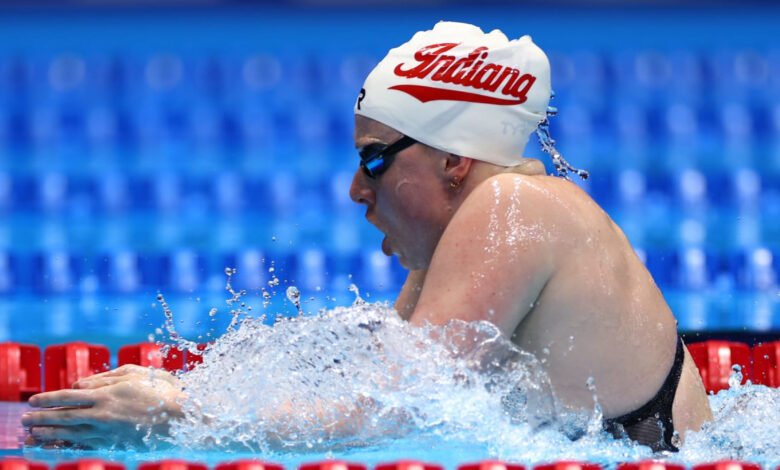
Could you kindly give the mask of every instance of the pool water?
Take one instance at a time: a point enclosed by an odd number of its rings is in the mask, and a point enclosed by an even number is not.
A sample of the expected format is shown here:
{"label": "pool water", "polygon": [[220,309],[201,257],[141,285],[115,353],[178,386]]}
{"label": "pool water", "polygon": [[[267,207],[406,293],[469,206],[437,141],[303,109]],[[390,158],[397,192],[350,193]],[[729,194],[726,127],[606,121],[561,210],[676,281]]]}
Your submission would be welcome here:
{"label": "pool water", "polygon": [[[275,461],[290,467],[324,458],[338,458],[370,464],[408,458],[439,463],[451,468],[466,462],[494,458],[528,464],[570,459],[608,465],[657,457],[691,465],[725,458],[749,461],[768,466],[780,464],[780,445],[775,425],[780,419],[780,390],[757,385],[739,386],[739,376],[732,377],[732,388],[710,397],[716,420],[697,433],[690,433],[680,453],[653,455],[649,449],[626,440],[617,440],[601,431],[599,408],[574,416],[556,414],[556,402],[535,358],[518,351],[489,324],[456,322],[444,327],[412,328],[384,304],[358,303],[350,307],[341,307],[315,315],[280,320],[272,327],[256,319],[244,319],[239,327],[227,332],[205,351],[203,364],[181,377],[190,397],[185,406],[187,419],[173,423],[171,437],[145,451],[119,450],[85,451],[11,447],[7,453],[50,462],[90,457],[121,461],[131,466],[145,461],[174,458],[215,463],[246,457]],[[358,401],[360,405],[350,410],[362,423],[343,432],[326,431],[328,423]],[[21,436],[17,418],[27,405],[3,404],[5,435]],[[285,415],[281,443],[267,437],[282,428],[268,417],[286,403],[294,403],[295,414]],[[327,402],[334,415],[310,413],[317,402]]]}

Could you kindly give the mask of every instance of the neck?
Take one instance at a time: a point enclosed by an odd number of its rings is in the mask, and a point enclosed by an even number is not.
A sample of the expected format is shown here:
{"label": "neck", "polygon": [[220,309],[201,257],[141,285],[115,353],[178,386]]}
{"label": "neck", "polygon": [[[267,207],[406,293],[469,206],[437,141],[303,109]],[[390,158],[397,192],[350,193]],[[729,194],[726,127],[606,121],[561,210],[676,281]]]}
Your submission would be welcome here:
{"label": "neck", "polygon": [[481,161],[474,160],[470,171],[462,186],[462,191],[460,192],[461,200],[468,196],[471,191],[484,181],[493,176],[504,173],[511,173],[532,176],[545,175],[546,171],[543,164],[539,160],[531,158],[522,158],[517,165],[509,167],[504,167]]}

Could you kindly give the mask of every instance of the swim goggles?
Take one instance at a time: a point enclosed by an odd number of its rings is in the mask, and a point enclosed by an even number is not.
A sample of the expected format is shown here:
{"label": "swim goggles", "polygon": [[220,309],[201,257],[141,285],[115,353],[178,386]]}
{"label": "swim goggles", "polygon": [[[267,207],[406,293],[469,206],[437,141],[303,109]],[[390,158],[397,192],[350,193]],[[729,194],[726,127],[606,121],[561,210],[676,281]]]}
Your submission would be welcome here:
{"label": "swim goggles", "polygon": [[372,179],[376,179],[388,169],[392,163],[396,154],[416,143],[416,140],[407,136],[403,136],[391,144],[387,145],[377,143],[368,145],[359,150],[360,160],[360,166],[365,175]]}

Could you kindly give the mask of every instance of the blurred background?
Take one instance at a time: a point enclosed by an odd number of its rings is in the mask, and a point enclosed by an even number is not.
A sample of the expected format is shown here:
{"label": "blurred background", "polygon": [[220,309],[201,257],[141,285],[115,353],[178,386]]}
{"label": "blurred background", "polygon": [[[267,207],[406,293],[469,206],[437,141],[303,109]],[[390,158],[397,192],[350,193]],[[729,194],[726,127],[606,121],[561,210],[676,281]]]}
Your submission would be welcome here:
{"label": "blurred background", "polygon": [[[499,28],[513,38],[528,33],[550,55],[558,114],[551,126],[560,149],[573,165],[591,170],[591,179],[581,184],[623,228],[656,279],[688,335],[740,337],[749,341],[780,333],[780,39],[780,8],[772,2],[622,1],[581,2],[449,1],[411,2],[297,1],[25,1],[0,4],[0,338],[46,345],[80,338],[110,345],[145,340],[164,320],[157,293],[169,302],[180,334],[202,341],[221,333],[239,303],[227,304],[225,267],[237,268],[232,287],[246,290],[244,313],[273,317],[297,313],[284,294],[291,284],[301,290],[304,312],[350,304],[355,299],[348,287],[354,282],[368,301],[393,299],[405,277],[402,268],[380,252],[380,236],[346,194],[358,161],[352,142],[352,105],[366,74],[388,50],[442,19],[471,22],[487,30]],[[525,154],[545,159],[533,137]]]}

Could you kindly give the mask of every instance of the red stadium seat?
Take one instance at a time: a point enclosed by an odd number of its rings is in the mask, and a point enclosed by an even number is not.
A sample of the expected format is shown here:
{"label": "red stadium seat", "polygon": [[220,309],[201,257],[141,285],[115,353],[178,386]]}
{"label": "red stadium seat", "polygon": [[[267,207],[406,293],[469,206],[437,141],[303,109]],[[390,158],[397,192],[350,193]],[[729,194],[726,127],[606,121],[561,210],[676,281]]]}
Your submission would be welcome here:
{"label": "red stadium seat", "polygon": [[690,344],[688,348],[698,368],[707,393],[716,393],[729,387],[728,380],[733,371],[732,365],[740,365],[742,369],[743,385],[750,377],[750,349],[746,344],[735,342],[713,340]]}
{"label": "red stadium seat", "polygon": [[682,465],[661,461],[647,460],[643,461],[630,463],[619,464],[616,470],[685,470],[686,467]]}
{"label": "red stadium seat", "polygon": [[303,464],[299,466],[299,470],[367,470],[366,466],[362,464],[340,460],[327,460],[325,461],[315,462]]}
{"label": "red stadium seat", "polygon": [[375,470],[443,470],[442,466],[435,464],[412,460],[399,460],[399,461],[384,463],[376,465]]}
{"label": "red stadium seat", "polygon": [[123,464],[119,463],[105,461],[98,459],[80,459],[73,462],[65,462],[56,465],[55,469],[58,470],[125,470],[125,466]]}
{"label": "red stadium seat", "polygon": [[761,470],[761,466],[757,464],[730,460],[725,460],[721,461],[696,465],[692,466],[692,470]]}
{"label": "red stadium seat", "polygon": [[32,462],[22,458],[12,457],[6,457],[0,461],[0,470],[48,470],[49,468],[46,464],[37,462]]}
{"label": "red stadium seat", "polygon": [[284,470],[283,466],[278,464],[266,462],[258,460],[239,460],[237,461],[222,463],[216,466],[214,470]]}
{"label": "red stadium seat", "polygon": [[780,387],[780,341],[756,345],[752,350],[753,369],[751,378],[754,383],[760,384],[775,388]]}
{"label": "red stadium seat", "polygon": [[177,348],[171,348],[167,356],[163,357],[161,350],[162,346],[154,343],[146,343],[127,345],[120,348],[118,356],[118,362],[120,366],[127,364],[135,364],[147,367],[161,368],[173,372],[183,369],[184,363],[184,352]]}
{"label": "red stadium seat", "polygon": [[601,470],[601,466],[597,464],[581,462],[571,461],[560,461],[547,464],[538,465],[534,466],[534,470]]}
{"label": "red stadium seat", "polygon": [[154,462],[150,462],[142,464],[137,467],[137,470],[208,470],[208,467],[204,464],[175,459],[167,459]]}
{"label": "red stadium seat", "polygon": [[[198,355],[186,352],[186,358],[185,362],[188,370],[192,369],[199,364],[201,364],[203,361],[202,355]],[[209,344],[205,343],[203,344],[199,344],[197,348],[201,351],[204,351]]]}
{"label": "red stadium seat", "polygon": [[0,401],[25,401],[31,396],[41,391],[41,352],[37,346],[27,345],[11,342],[0,343]]}
{"label": "red stadium seat", "polygon": [[513,464],[495,460],[486,460],[479,462],[471,463],[458,466],[458,470],[525,470],[524,466],[520,464]]}
{"label": "red stadium seat", "polygon": [[100,345],[88,344],[84,342],[73,342],[64,344],[47,347],[44,352],[44,367],[45,391],[54,391],[72,387],[74,383],[80,379],[109,369],[110,354],[107,347]]}

